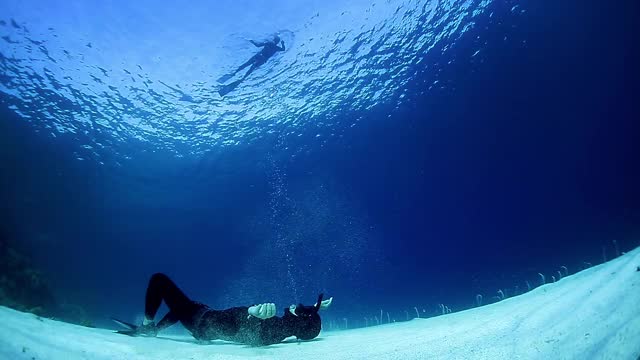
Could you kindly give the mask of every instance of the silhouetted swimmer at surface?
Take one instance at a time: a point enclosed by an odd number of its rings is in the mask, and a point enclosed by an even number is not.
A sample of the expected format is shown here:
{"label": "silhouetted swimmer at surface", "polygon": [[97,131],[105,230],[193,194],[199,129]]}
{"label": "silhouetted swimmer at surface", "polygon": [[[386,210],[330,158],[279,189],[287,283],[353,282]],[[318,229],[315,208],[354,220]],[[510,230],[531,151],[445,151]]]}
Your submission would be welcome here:
{"label": "silhouetted swimmer at surface", "polygon": [[[312,340],[319,335],[321,328],[321,319],[318,311],[328,308],[331,304],[333,297],[323,301],[323,294],[319,295],[317,302],[313,306],[297,305],[292,305],[284,309],[284,316],[277,318],[275,304],[267,303],[244,307],[235,307],[223,310],[215,310],[201,303],[192,300],[183,293],[172,280],[162,273],[156,273],[151,278],[148,285],[145,300],[145,315],[142,325],[138,326],[116,319],[112,319],[127,329],[117,332],[123,334],[133,336],[156,336],[158,332],[180,321],[183,326],[198,340],[212,340],[219,339],[257,346],[268,345],[278,343],[290,336],[294,336],[301,340]],[[163,300],[169,309],[168,313],[156,325],[154,319]]]}
{"label": "silhouetted swimmer at surface", "polygon": [[263,48],[258,53],[253,56],[247,61],[241,65],[232,73],[225,75],[218,79],[218,82],[223,83],[235,76],[239,72],[249,66],[251,67],[249,69],[242,78],[231,83],[223,86],[219,89],[219,94],[223,96],[232,91],[255,70],[278,52],[285,51],[284,41],[277,35],[275,35],[272,41],[258,42],[251,40],[250,41],[254,46]]}

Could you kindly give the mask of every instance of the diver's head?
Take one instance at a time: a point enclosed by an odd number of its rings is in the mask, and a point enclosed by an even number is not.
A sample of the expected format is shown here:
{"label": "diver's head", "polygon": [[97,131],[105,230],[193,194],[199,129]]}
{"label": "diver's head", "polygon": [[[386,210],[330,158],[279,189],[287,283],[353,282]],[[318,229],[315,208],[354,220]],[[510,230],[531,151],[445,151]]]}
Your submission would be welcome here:
{"label": "diver's head", "polygon": [[293,326],[293,335],[300,340],[311,340],[318,336],[321,330],[321,319],[318,313],[323,295],[320,293],[317,303],[313,306],[306,306],[302,304],[298,304],[297,306],[292,305],[285,313],[285,317],[289,317],[291,319]]}
{"label": "diver's head", "polygon": [[279,44],[281,40],[279,36],[276,33],[273,38],[273,42],[276,44]]}

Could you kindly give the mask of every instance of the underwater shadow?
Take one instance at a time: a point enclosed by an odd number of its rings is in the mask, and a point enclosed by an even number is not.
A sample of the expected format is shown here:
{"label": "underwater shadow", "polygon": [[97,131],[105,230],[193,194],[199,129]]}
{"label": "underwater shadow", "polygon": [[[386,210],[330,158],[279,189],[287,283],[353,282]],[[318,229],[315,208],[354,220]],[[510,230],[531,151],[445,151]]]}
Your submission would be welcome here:
{"label": "underwater shadow", "polygon": [[182,343],[190,344],[207,346],[220,345],[234,345],[241,346],[244,348],[277,348],[283,345],[288,345],[300,343],[317,342],[324,341],[323,337],[310,340],[305,340],[303,341],[295,339],[288,339],[276,344],[266,345],[261,346],[251,345],[220,340],[214,340],[206,341],[208,340],[186,339],[177,338],[173,337],[158,336],[155,338],[166,340]]}

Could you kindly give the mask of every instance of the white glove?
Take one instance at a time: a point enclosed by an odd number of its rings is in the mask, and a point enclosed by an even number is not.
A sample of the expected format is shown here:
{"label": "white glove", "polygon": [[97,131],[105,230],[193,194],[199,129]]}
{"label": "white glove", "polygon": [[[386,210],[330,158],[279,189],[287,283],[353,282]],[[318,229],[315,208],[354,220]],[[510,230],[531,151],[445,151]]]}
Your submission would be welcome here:
{"label": "white glove", "polygon": [[249,307],[248,312],[249,316],[247,317],[253,316],[264,320],[275,316],[276,311],[276,307],[274,303],[266,303],[262,304],[256,305]]}
{"label": "white glove", "polygon": [[[333,297],[330,298],[326,300],[321,301],[320,310],[327,309],[332,303]],[[317,304],[317,303],[313,305],[316,306]]]}

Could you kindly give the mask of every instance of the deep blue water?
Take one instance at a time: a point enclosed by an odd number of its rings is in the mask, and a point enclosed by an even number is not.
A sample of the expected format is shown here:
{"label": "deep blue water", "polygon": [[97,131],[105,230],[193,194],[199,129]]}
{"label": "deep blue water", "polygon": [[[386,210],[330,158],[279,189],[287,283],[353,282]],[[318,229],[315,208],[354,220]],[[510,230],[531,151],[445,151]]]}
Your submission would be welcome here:
{"label": "deep blue water", "polygon": [[[472,306],[478,293],[488,301],[501,288],[510,296],[537,282],[539,272],[552,276],[564,265],[572,272],[614,255],[613,239],[622,251],[640,245],[640,124],[638,120],[638,39],[632,30],[638,6],[632,2],[547,1],[469,2],[482,13],[474,18],[462,17],[474,26],[450,39],[428,42],[435,48],[403,57],[402,49],[388,48],[392,56],[380,62],[363,61],[356,80],[345,75],[349,85],[294,85],[320,73],[322,79],[340,73],[339,67],[321,68],[322,58],[312,58],[306,66],[283,55],[270,70],[233,96],[214,100],[212,83],[183,91],[196,99],[193,106],[156,91],[159,100],[149,105],[134,93],[118,92],[124,105],[128,99],[136,111],[120,110],[118,118],[154,122],[151,113],[169,118],[152,134],[100,125],[100,101],[61,101],[45,90],[32,92],[28,116],[8,84],[27,72],[13,72],[11,56],[17,31],[11,24],[29,28],[28,19],[4,15],[1,72],[0,175],[3,227],[44,269],[59,299],[84,306],[99,325],[111,315],[130,318],[142,312],[144,288],[151,273],[161,271],[171,275],[190,296],[218,308],[273,300],[281,308],[297,302],[314,302],[318,291],[336,297],[328,319],[371,317],[383,309],[399,320],[415,306],[434,316],[441,302],[456,310]],[[187,113],[218,127],[223,138],[240,140],[229,145],[179,121]],[[238,112],[238,133],[215,122]],[[169,84],[181,74],[159,72],[146,79]],[[55,131],[56,116],[64,117],[63,126],[78,123],[79,132]],[[261,24],[260,29],[294,29],[281,19]],[[292,30],[292,47],[314,44]],[[405,65],[386,79],[376,70],[394,67],[397,62]],[[51,77],[85,73],[82,69],[53,71]],[[184,81],[201,82],[210,75],[189,73]],[[124,53],[137,45],[133,40],[120,44]],[[333,37],[318,24],[317,37]],[[98,48],[104,39],[82,39]],[[84,117],[93,122],[88,131],[80,124]],[[356,35],[351,51],[363,46]],[[371,95],[379,90],[385,95],[374,101]],[[38,111],[47,106],[57,107],[55,111]],[[408,34],[417,38],[420,27]],[[165,48],[161,56],[173,56]]]}

